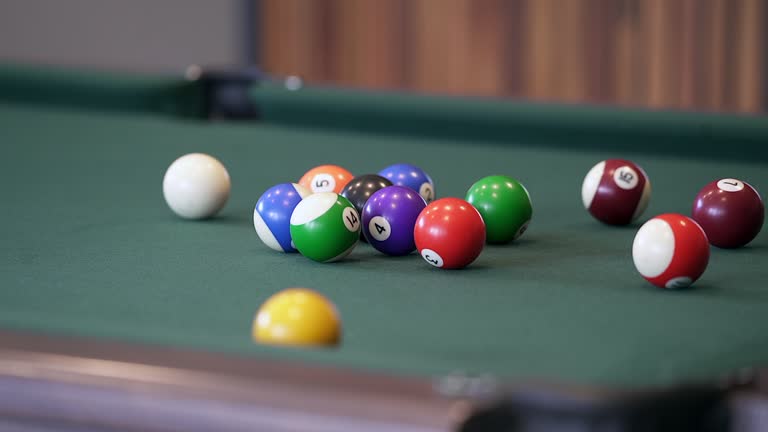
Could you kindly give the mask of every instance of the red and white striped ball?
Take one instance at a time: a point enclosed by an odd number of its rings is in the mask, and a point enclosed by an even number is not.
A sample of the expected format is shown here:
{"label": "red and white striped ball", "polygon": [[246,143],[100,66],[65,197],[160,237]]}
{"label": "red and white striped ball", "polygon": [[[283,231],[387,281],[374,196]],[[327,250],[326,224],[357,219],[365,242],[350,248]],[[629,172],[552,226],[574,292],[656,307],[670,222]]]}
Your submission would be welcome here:
{"label": "red and white striped ball", "polygon": [[620,159],[610,159],[598,163],[587,173],[582,185],[582,198],[584,206],[595,218],[604,223],[614,225],[625,225],[630,223],[640,216],[647,207],[651,194],[651,184],[646,174],[642,168],[631,161]]}
{"label": "red and white striped ball", "polygon": [[689,286],[703,274],[708,264],[710,254],[709,243],[704,230],[692,219],[680,214],[669,213],[657,216],[646,222],[638,231],[634,239],[632,253],[635,266],[640,274],[652,284],[662,288],[684,288]]}

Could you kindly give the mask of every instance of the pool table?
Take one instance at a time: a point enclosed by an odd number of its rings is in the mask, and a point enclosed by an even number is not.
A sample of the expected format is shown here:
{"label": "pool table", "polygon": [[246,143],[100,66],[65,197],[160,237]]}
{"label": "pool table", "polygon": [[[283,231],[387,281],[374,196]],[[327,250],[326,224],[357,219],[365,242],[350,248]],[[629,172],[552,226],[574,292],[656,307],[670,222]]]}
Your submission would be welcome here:
{"label": "pool table", "polygon": [[[41,431],[56,425],[56,430],[529,430],[764,430],[768,422],[765,387],[768,345],[768,229],[740,250],[712,249],[708,270],[689,290],[665,290],[649,285],[633,267],[631,245],[639,225],[653,215],[669,212],[689,214],[698,189],[716,178],[735,177],[768,191],[768,119],[761,117],[379,92],[289,84],[254,70],[211,70],[195,67],[175,77],[4,63],[0,73],[0,427]],[[358,174],[373,173],[397,161],[420,165],[434,178],[437,197],[463,197],[472,182],[492,173],[512,176],[528,187],[534,207],[529,231],[511,245],[488,245],[474,263],[462,271],[431,268],[418,254],[388,258],[362,242],[344,261],[322,265],[297,254],[280,254],[261,244],[252,225],[253,206],[263,191],[277,183],[296,181],[312,166],[334,162]],[[328,349],[279,348],[254,344],[249,331],[255,312],[267,297],[287,287],[313,287],[336,304],[343,322],[343,343]],[[636,224],[617,227],[596,222],[581,205],[582,178],[597,161],[619,157],[633,160],[646,170],[653,188],[650,206]],[[163,200],[160,182],[173,159],[190,152],[206,152],[223,161],[233,181],[230,199],[221,213],[208,221],[187,221],[174,216]]]}

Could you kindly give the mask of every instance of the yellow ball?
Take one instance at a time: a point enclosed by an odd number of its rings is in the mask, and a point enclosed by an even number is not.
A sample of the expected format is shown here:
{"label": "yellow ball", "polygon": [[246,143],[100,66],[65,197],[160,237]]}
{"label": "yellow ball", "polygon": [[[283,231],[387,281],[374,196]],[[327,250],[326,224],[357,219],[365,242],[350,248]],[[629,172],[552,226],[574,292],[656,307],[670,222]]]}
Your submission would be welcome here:
{"label": "yellow ball", "polygon": [[252,337],[257,343],[277,345],[319,346],[328,346],[337,345],[341,338],[340,320],[335,306],[326,298],[314,290],[302,288],[289,288],[273,295],[261,306],[254,319],[252,330]]}

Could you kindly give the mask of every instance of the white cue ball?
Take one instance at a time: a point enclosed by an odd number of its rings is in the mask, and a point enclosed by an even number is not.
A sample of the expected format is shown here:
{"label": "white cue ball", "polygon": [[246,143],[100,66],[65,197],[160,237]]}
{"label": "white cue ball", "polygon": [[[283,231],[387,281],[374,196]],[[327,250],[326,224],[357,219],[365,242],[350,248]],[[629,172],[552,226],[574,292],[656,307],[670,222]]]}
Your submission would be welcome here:
{"label": "white cue ball", "polygon": [[163,194],[168,205],[178,216],[188,219],[202,219],[212,217],[223,208],[229,197],[231,185],[229,174],[223,164],[215,158],[206,154],[198,153],[192,153],[183,156],[174,161],[166,171],[163,181]]}

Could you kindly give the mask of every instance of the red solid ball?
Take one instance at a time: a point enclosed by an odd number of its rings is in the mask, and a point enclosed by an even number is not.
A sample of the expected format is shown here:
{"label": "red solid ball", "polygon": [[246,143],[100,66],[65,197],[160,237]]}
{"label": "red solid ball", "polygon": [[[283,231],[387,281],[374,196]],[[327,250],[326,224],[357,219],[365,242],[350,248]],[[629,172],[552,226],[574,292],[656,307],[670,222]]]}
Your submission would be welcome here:
{"label": "red solid ball", "polygon": [[427,262],[436,267],[448,269],[463,268],[473,262],[480,254],[485,243],[486,232],[485,223],[476,208],[466,201],[456,198],[444,198],[435,201],[430,204],[422,211],[417,219],[414,229],[414,239],[418,251]]}
{"label": "red solid ball", "polygon": [[729,178],[712,181],[700,191],[695,200],[692,211],[692,217],[703,229],[712,245],[722,248],[737,248],[745,245],[754,239],[760,231],[764,221],[764,204],[758,192],[750,185],[740,180]]}

